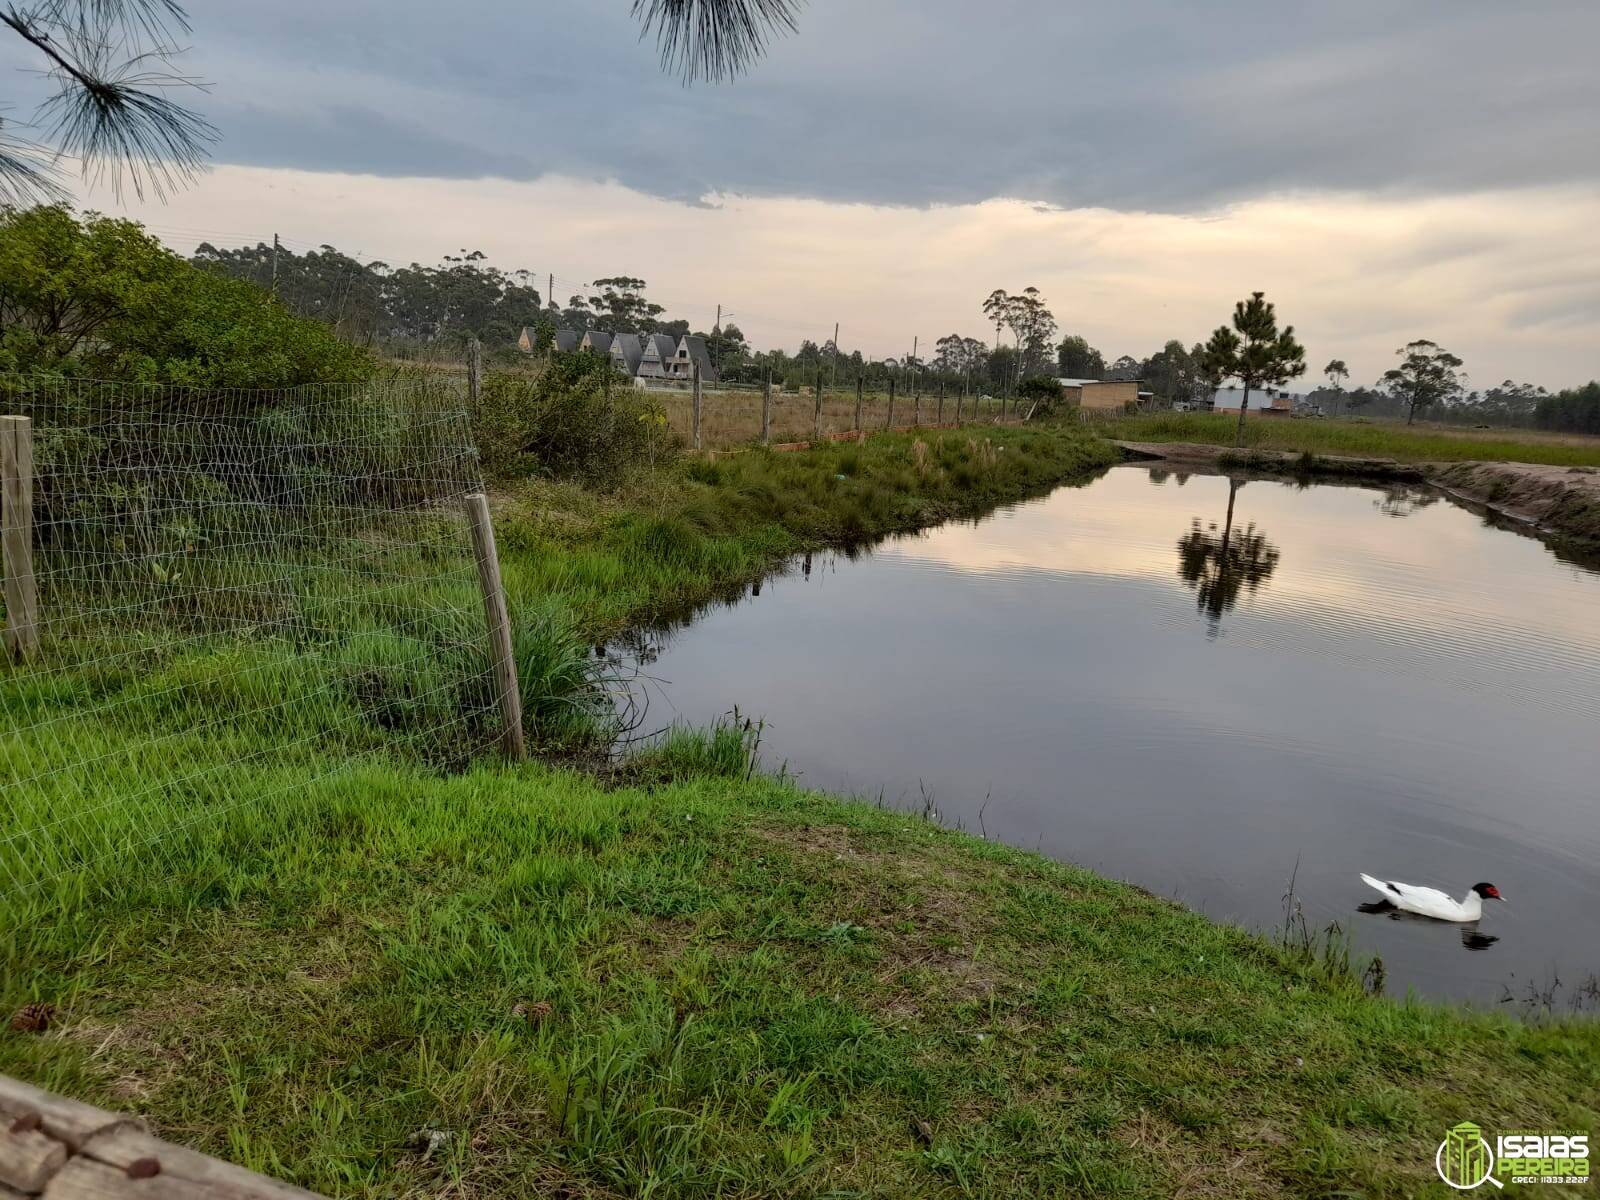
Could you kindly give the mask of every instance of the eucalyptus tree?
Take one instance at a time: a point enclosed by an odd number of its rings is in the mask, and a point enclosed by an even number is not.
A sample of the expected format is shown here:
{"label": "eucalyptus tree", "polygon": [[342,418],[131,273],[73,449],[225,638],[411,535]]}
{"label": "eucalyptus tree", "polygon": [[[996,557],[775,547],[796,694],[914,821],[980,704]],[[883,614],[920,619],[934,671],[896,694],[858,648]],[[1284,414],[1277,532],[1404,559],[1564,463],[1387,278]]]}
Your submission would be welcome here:
{"label": "eucalyptus tree", "polygon": [[996,289],[982,302],[982,311],[996,326],[995,348],[1000,350],[1001,328],[1009,328],[1013,334],[1015,345],[1015,361],[1018,377],[1041,369],[1047,360],[1051,342],[1058,328],[1056,321],[1038,289],[1030,286],[1017,294],[1011,294],[1002,289]]}
{"label": "eucalyptus tree", "polygon": [[1100,351],[1094,348],[1081,335],[1068,335],[1062,340],[1057,349],[1059,372],[1065,378],[1101,380],[1106,370],[1105,359]]}
{"label": "eucalyptus tree", "polygon": [[1036,287],[1027,287],[1019,296],[1013,297],[1009,321],[1015,335],[1024,377],[1042,370],[1048,358],[1050,348],[1058,328],[1056,320]]}
{"label": "eucalyptus tree", "polygon": [[1344,395],[1344,385],[1349,377],[1349,371],[1344,361],[1340,359],[1332,359],[1324,369],[1324,374],[1330,387],[1334,391],[1337,405]]}
{"label": "eucalyptus tree", "polygon": [[1419,339],[1400,348],[1396,353],[1402,357],[1401,365],[1384,373],[1383,380],[1391,394],[1407,406],[1407,425],[1413,423],[1417,411],[1439,403],[1446,403],[1460,396],[1465,386],[1464,377],[1459,373],[1464,361],[1430,340]]}
{"label": "eucalyptus tree", "polygon": [[1256,291],[1249,300],[1236,303],[1231,329],[1226,325],[1217,327],[1206,345],[1204,363],[1206,374],[1216,381],[1237,377],[1243,389],[1235,446],[1242,445],[1245,420],[1251,390],[1283,384],[1305,372],[1304,349],[1295,339],[1292,325],[1278,329],[1274,305],[1264,300],[1264,293]]}

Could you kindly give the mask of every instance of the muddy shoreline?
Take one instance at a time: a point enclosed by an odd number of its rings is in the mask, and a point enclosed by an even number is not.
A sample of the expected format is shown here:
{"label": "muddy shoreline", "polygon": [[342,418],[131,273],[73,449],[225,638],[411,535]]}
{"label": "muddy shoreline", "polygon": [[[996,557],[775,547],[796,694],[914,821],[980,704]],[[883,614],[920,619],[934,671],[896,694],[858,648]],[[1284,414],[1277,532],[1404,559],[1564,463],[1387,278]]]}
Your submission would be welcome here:
{"label": "muddy shoreline", "polygon": [[1305,476],[1429,484],[1456,500],[1486,511],[1518,527],[1563,542],[1587,556],[1600,553],[1600,468],[1500,462],[1404,463],[1391,459],[1317,455],[1258,449],[1242,450],[1200,443],[1116,441],[1116,445],[1131,459]]}

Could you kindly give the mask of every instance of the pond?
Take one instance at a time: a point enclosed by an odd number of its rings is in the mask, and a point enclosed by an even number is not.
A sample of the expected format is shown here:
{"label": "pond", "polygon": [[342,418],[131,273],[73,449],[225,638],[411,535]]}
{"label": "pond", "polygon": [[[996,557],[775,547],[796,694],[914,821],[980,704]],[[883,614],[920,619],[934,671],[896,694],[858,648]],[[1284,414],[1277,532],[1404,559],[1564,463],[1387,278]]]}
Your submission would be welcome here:
{"label": "pond", "polygon": [[[710,723],[733,708],[765,720],[761,755],[815,788],[864,796],[920,813],[930,803],[944,822],[1132,881],[1217,918],[1268,931],[1281,927],[1290,877],[1310,923],[1340,922],[1362,951],[1382,954],[1390,988],[1491,1003],[1600,970],[1600,654],[1600,576],[1427,491],[1291,483],[1129,466],[985,517],[889,540],[858,556],[819,555],[646,645],[651,724]],[[1507,895],[1472,928],[1363,912],[1362,872],[1461,894],[1483,880]]]}

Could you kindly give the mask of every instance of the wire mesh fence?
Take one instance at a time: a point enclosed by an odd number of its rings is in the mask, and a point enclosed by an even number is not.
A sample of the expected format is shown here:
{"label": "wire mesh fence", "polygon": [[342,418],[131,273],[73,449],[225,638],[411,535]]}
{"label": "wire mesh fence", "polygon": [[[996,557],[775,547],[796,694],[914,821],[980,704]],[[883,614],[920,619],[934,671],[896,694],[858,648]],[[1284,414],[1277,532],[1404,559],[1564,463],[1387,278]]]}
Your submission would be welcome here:
{"label": "wire mesh fence", "polygon": [[267,391],[207,390],[0,376],[0,413],[30,418],[33,456],[31,553],[38,609],[28,647],[0,667],[0,898],[140,849],[142,865],[225,811],[265,803],[382,750],[438,765],[464,761],[498,736],[496,709],[484,646],[482,601],[461,499],[479,485],[479,467],[460,388],[422,381]]}
{"label": "wire mesh fence", "polygon": [[[769,439],[774,444],[803,443],[815,435],[836,439],[862,429],[868,433],[940,425],[992,423],[1021,417],[1016,400],[959,393],[955,390],[899,391],[892,397],[886,390],[862,391],[858,421],[856,387],[823,385],[819,415],[815,388],[787,391],[775,385],[770,396]],[[701,445],[707,449],[729,449],[763,440],[764,398],[760,385],[721,385],[703,389],[700,423]],[[686,445],[693,445],[693,398],[689,389],[650,389],[649,395],[663,406],[670,430]]]}

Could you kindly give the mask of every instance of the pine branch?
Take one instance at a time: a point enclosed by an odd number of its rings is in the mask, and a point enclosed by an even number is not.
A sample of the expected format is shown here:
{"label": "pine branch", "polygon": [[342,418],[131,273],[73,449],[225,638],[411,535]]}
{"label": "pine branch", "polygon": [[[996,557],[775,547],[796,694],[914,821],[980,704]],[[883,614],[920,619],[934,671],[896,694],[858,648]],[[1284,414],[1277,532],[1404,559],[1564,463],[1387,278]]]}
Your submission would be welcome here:
{"label": "pine branch", "polygon": [[0,117],[0,207],[21,207],[40,202],[57,202],[66,198],[66,192],[53,165],[50,151],[36,141],[11,133],[16,124]]}
{"label": "pine branch", "polygon": [[656,34],[664,69],[679,72],[686,84],[698,79],[717,82],[739,75],[764,52],[769,34],[795,31],[799,0],[634,0],[632,14],[643,19],[643,36]]}
{"label": "pine branch", "polygon": [[[208,122],[164,93],[175,88],[201,88],[201,83],[173,71],[169,59],[180,51],[170,41],[170,28],[188,29],[186,14],[173,0],[51,0],[29,10],[12,4],[0,9],[0,21],[45,57],[58,91],[39,108],[38,118],[49,125],[56,158],[79,158],[86,179],[97,180],[109,174],[118,196],[125,178],[141,198],[148,189],[161,197],[194,176],[204,165],[207,149],[218,135]],[[0,164],[0,178],[19,190],[42,194],[37,183]]]}

